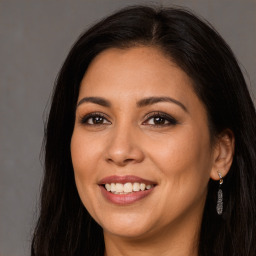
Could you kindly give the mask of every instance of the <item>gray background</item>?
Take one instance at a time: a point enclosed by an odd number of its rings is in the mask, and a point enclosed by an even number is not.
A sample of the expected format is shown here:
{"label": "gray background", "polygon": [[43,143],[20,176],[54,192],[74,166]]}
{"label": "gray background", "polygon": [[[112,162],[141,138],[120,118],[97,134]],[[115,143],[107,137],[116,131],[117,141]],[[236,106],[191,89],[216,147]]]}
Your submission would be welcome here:
{"label": "gray background", "polygon": [[45,108],[50,96],[53,83],[58,72],[71,46],[80,33],[96,21],[121,7],[137,3],[160,3],[165,5],[176,4],[191,8],[197,13],[209,20],[222,35],[230,45],[237,57],[251,89],[256,94],[256,4],[254,0],[223,0],[195,1],[191,0],[183,1],[130,1],[106,0],[84,1],[36,0],[32,1],[18,0],[0,0],[0,141],[0,256],[29,255],[29,246],[31,239],[31,235],[37,214],[36,207],[38,200],[40,183],[42,176],[42,168],[39,158],[43,132],[43,121],[49,107]]}

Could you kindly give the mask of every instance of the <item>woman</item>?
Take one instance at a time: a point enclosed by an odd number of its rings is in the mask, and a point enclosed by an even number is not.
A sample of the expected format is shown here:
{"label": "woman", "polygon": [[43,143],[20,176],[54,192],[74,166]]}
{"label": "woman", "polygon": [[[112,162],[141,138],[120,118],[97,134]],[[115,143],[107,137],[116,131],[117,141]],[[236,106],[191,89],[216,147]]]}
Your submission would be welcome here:
{"label": "woman", "polygon": [[59,74],[54,93],[45,136],[45,172],[41,200],[41,210],[32,245],[32,255],[213,255],[238,255],[255,256],[255,211],[256,205],[255,201],[256,129],[255,109],[242,74],[233,54],[230,49],[214,29],[188,11],[174,8],[160,9],[138,6],[119,11],[95,25],[80,37],[71,50]]}

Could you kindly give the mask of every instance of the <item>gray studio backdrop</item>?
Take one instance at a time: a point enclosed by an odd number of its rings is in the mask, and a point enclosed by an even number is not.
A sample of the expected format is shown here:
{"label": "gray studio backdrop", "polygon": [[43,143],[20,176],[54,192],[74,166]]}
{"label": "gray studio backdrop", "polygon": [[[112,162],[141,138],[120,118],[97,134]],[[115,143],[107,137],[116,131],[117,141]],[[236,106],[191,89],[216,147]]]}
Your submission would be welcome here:
{"label": "gray studio backdrop", "polygon": [[[121,7],[133,4],[144,3],[153,3],[149,1],[133,1],[101,0],[87,1],[35,0],[31,1],[19,0],[0,0],[0,141],[0,256],[8,256],[29,255],[29,250],[32,230],[37,216],[36,207],[38,201],[39,189],[42,177],[42,168],[39,159],[43,133],[43,114],[51,92],[52,86],[59,69],[71,46],[81,32],[106,15]],[[256,1],[244,0],[204,0],[198,1],[186,0],[182,1],[162,1],[154,2],[165,5],[176,4],[185,6],[190,8],[210,21],[223,36],[230,45],[242,66],[243,71],[252,91],[256,94],[256,47]]]}

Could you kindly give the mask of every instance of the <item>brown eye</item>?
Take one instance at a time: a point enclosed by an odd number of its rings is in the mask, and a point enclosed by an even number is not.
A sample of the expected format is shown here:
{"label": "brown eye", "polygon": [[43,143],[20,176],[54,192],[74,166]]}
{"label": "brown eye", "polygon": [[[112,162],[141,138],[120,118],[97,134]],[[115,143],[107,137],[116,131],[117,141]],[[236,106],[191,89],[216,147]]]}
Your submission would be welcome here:
{"label": "brown eye", "polygon": [[111,124],[111,122],[107,120],[107,119],[103,114],[99,113],[92,113],[90,114],[89,114],[85,116],[81,119],[81,123],[87,125],[100,125]]}
{"label": "brown eye", "polygon": [[157,125],[161,124],[165,124],[166,122],[166,120],[164,118],[160,117],[154,117],[153,120],[154,124],[158,124]]}
{"label": "brown eye", "polygon": [[178,121],[171,116],[165,113],[159,112],[155,112],[147,115],[147,120],[142,124],[159,127],[164,126],[176,125]]}
{"label": "brown eye", "polygon": [[104,118],[97,116],[99,117],[95,117],[89,118],[87,122],[91,124],[103,124],[104,122]]}

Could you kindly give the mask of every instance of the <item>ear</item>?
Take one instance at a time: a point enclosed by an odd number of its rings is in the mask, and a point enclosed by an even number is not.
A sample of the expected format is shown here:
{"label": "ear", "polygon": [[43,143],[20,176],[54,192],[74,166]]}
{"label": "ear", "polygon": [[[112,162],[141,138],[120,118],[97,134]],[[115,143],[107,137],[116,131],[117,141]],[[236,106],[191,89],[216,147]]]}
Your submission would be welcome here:
{"label": "ear", "polygon": [[226,129],[217,137],[217,141],[215,143],[213,158],[213,164],[210,176],[213,180],[219,180],[219,177],[218,172],[220,172],[222,176],[222,177],[226,176],[231,166],[233,159],[235,147],[235,140],[233,132],[229,129]]}

